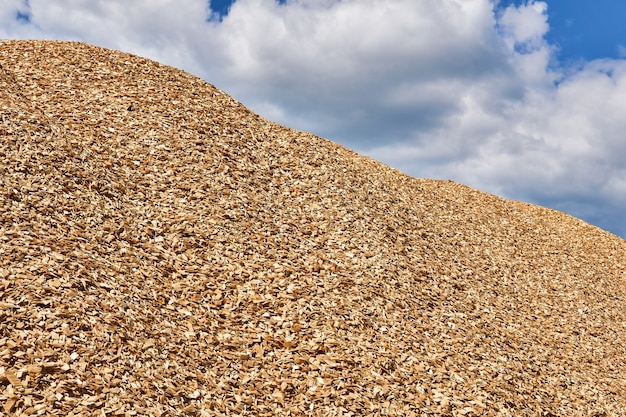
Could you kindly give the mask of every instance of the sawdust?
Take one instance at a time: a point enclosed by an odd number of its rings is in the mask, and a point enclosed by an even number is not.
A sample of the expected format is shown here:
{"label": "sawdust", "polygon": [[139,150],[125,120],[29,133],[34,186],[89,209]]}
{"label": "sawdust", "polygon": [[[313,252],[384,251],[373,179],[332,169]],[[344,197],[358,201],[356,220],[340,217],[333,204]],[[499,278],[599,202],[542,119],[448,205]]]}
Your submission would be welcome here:
{"label": "sawdust", "polygon": [[626,415],[626,244],[622,239],[560,212],[499,198],[453,182],[415,179],[326,140],[264,120],[215,87],[187,73],[145,59],[84,44],[46,41],[1,41],[0,54],[0,415],[211,415],[574,416]]}

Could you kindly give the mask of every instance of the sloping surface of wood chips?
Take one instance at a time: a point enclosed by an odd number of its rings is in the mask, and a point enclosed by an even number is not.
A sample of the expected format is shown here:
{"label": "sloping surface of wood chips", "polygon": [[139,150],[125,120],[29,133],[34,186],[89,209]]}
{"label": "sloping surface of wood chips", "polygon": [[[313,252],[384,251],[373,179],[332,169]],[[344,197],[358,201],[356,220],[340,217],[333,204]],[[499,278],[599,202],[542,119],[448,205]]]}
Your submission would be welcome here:
{"label": "sloping surface of wood chips", "polygon": [[626,414],[626,241],[558,211],[499,198],[449,181],[414,179],[326,140],[264,120],[215,87],[187,73],[135,56],[78,43],[43,41],[1,41],[0,52],[0,415],[176,416],[180,415],[231,416],[309,415],[314,416],[618,416]]}

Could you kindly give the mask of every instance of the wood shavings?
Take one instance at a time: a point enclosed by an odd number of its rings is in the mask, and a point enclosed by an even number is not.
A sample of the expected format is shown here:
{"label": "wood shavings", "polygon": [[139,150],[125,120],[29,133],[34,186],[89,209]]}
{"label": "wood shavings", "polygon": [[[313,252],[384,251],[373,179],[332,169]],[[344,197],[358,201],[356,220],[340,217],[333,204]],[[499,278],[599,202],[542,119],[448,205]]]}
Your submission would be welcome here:
{"label": "wood shavings", "polygon": [[79,43],[40,41],[1,41],[0,50],[0,403],[6,415],[203,416],[345,415],[452,416],[626,415],[626,244],[622,239],[559,212],[494,196],[452,182],[411,178],[326,140],[264,120],[221,91],[189,74],[142,58]]}

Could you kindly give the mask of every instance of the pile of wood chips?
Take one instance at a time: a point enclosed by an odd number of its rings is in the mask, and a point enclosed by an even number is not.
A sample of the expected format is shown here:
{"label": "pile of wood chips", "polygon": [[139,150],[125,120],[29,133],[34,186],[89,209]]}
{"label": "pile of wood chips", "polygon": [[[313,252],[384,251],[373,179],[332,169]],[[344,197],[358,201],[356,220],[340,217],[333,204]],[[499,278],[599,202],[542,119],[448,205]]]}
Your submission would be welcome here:
{"label": "pile of wood chips", "polygon": [[1,41],[0,56],[0,414],[68,416],[300,416],[626,416],[626,241],[579,220],[542,207],[502,199],[450,181],[415,179],[329,141],[264,120],[215,87],[185,72],[131,55],[78,43],[43,41]]}

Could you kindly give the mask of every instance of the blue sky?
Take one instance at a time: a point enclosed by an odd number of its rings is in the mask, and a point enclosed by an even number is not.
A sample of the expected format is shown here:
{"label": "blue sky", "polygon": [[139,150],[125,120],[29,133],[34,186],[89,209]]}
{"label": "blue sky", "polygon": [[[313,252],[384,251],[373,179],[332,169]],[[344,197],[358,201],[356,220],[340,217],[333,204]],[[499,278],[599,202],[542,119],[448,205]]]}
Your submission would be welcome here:
{"label": "blue sky", "polygon": [[[559,61],[566,64],[582,60],[591,60],[605,58],[626,58],[626,26],[624,22],[626,15],[626,2],[615,0],[547,0],[548,10],[548,21],[550,29],[546,36],[547,41],[559,48],[557,54]],[[522,5],[526,1],[514,0],[505,0],[500,3],[500,8],[509,5]]]}
{"label": "blue sky", "polygon": [[223,16],[227,15],[230,7],[234,0],[210,0],[209,3],[211,10],[218,14],[218,15]]}
{"label": "blue sky", "polygon": [[450,179],[508,198],[522,200],[564,211],[626,238],[626,74],[626,2],[614,0],[523,0],[234,0],[159,0],[90,0],[4,0],[0,2],[0,38],[24,39],[35,38],[78,40],[141,55],[192,72],[230,94],[257,113],[280,123],[323,136],[416,177]]}
{"label": "blue sky", "polygon": [[[209,0],[209,6],[212,12],[216,13],[219,17],[219,20],[223,20],[224,17],[228,15],[229,10],[231,6],[236,0]],[[274,0],[279,4],[284,5],[287,0]]]}

